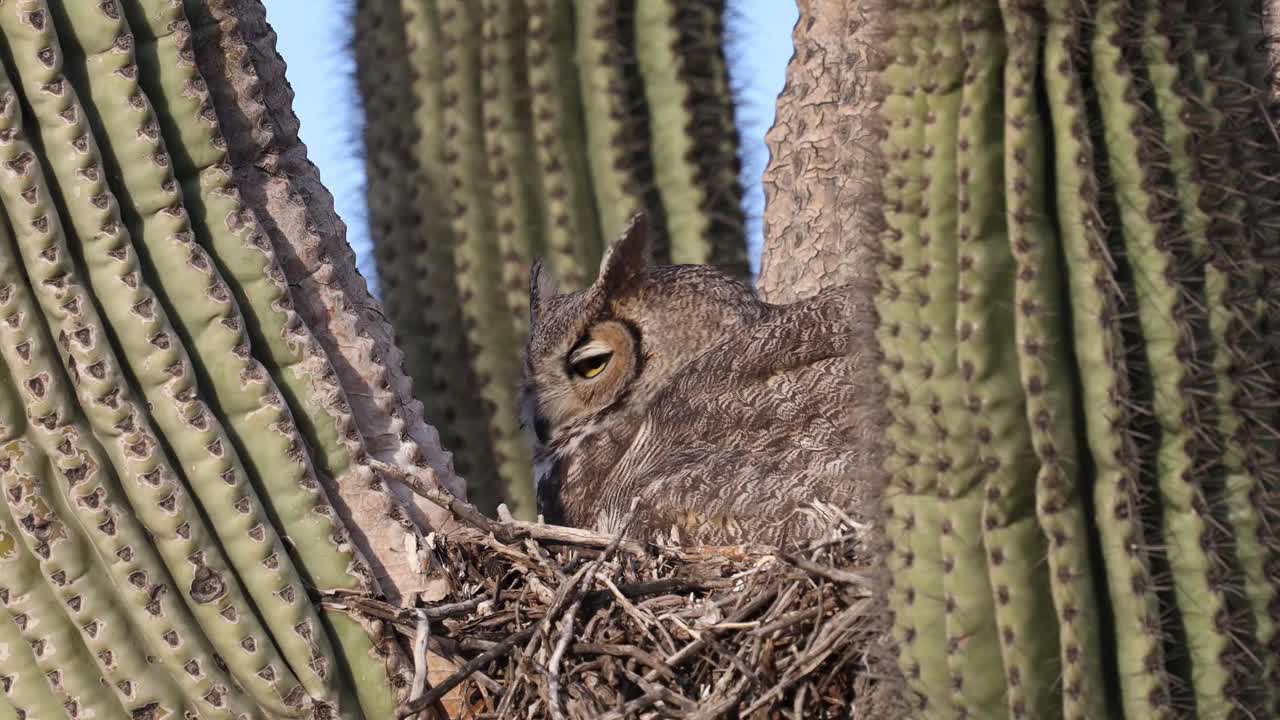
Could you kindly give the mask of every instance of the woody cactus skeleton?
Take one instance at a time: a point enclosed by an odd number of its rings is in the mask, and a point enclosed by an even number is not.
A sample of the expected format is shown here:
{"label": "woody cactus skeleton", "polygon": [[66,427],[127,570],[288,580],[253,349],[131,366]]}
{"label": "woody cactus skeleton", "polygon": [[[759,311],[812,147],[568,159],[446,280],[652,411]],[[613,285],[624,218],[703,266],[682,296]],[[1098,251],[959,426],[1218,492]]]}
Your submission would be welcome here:
{"label": "woody cactus skeleton", "polygon": [[[380,593],[387,576],[378,524],[411,526],[396,552],[412,551],[414,532],[403,508],[370,470],[367,413],[353,414],[329,353],[298,312],[272,242],[286,237],[282,215],[269,236],[238,192],[239,167],[229,155],[218,119],[257,78],[235,27],[259,19],[240,2],[191,3],[151,0],[97,3],[23,0],[0,4],[0,208],[0,607],[0,718],[393,718],[410,680],[402,651],[384,627],[320,602],[322,595]],[[216,107],[196,57],[205,67],[234,74],[213,79],[228,102]],[[401,454],[414,432],[396,412],[405,440],[379,454]],[[339,332],[350,319],[335,309],[325,333]],[[310,274],[334,272],[327,257]],[[328,301],[307,296],[308,313]],[[355,519],[360,541],[347,533]],[[371,362],[363,370],[388,373]]]}
{"label": "woody cactus skeleton", "polygon": [[646,207],[669,241],[656,248],[661,263],[710,263],[747,276],[733,109],[723,48],[724,0],[476,0],[359,0],[355,14],[357,74],[366,112],[365,137],[370,221],[382,293],[430,421],[437,425],[477,504],[486,509],[505,500],[518,516],[533,517],[533,478],[527,443],[517,423],[516,396],[520,348],[528,329],[528,271],[533,257],[544,257],[564,288],[579,289],[594,275],[606,242],[620,231],[638,208]]}
{"label": "woody cactus skeleton", "polygon": [[879,334],[893,415],[886,496],[892,607],[901,668],[919,697],[921,717],[1211,718],[1276,716],[1279,712],[1280,460],[1277,456],[1277,202],[1280,198],[1280,151],[1267,119],[1269,83],[1260,21],[1250,3],[1217,3],[1053,0],[1042,2],[889,2],[879,9],[891,22],[882,114],[887,134]]}

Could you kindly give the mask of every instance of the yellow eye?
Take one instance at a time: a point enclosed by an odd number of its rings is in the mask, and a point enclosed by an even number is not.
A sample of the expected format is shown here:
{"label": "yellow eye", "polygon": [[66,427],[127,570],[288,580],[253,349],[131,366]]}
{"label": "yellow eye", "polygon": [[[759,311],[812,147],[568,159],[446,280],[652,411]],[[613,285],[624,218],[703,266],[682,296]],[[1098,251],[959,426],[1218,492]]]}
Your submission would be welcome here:
{"label": "yellow eye", "polygon": [[605,353],[603,354],[595,355],[579,360],[572,365],[572,369],[574,373],[584,378],[590,379],[595,377],[601,373],[608,364],[611,358],[612,353]]}

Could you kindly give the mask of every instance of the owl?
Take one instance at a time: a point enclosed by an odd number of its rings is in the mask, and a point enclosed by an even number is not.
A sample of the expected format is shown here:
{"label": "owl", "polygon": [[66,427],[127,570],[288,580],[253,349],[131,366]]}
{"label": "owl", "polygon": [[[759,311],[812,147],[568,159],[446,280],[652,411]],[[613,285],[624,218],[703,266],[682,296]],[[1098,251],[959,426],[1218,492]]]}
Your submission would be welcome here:
{"label": "owl", "polygon": [[849,368],[854,336],[851,287],[839,287],[787,306],[760,301],[752,287],[712,267],[699,265],[654,266],[647,219],[639,213],[606,253],[594,284],[578,292],[560,293],[548,268],[535,262],[530,281],[530,331],[524,355],[520,413],[533,445],[537,505],[546,522],[613,533],[620,531],[635,498],[640,498],[626,534],[651,541],[696,544],[766,543],[777,546],[811,539],[827,528],[829,517],[816,508],[849,507],[858,483],[854,473],[871,442],[850,415],[859,398]]}

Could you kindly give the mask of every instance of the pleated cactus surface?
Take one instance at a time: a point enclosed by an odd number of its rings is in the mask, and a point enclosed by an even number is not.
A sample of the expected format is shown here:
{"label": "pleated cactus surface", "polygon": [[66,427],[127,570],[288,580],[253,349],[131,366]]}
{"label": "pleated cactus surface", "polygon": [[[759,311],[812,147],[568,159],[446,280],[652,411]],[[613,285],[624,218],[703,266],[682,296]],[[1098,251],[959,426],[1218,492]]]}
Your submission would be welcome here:
{"label": "pleated cactus surface", "polygon": [[[170,0],[9,0],[0,6],[0,441],[0,717],[27,720],[229,718],[393,718],[410,681],[402,651],[386,627],[321,602],[345,593],[377,595],[377,582],[325,489],[334,482],[370,498],[388,495],[368,466],[368,453],[330,360],[296,310],[271,241],[240,197],[210,92],[197,67],[194,30],[182,3]],[[209,9],[193,2],[193,17]]]}
{"label": "pleated cactus surface", "polygon": [[1280,716],[1280,462],[1277,445],[1280,236],[1280,145],[1268,117],[1271,87],[1261,21],[1253,3],[1116,0],[922,0],[881,3],[892,30],[883,39],[890,60],[883,71],[885,152],[879,334],[893,420],[887,431],[889,485],[885,495],[891,606],[901,667],[926,718],[1259,718]]}
{"label": "pleated cactus surface", "polygon": [[358,0],[355,21],[357,75],[364,106],[370,224],[384,304],[405,350],[405,360],[430,423],[437,425],[473,500],[484,509],[506,501],[518,517],[534,513],[532,472],[527,441],[517,423],[516,390],[528,316],[528,271],[533,258],[544,258],[564,288],[577,289],[594,276],[605,245],[642,206],[662,229],[656,248],[659,263],[712,263],[746,278],[748,273],[733,104],[724,52],[724,0],[546,0]]}

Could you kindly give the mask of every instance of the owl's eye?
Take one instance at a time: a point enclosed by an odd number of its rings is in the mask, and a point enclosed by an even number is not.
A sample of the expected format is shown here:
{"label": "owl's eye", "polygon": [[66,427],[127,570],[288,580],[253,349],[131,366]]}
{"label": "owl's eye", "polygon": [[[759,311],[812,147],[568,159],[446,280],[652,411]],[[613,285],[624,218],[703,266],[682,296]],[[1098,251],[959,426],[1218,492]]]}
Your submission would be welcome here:
{"label": "owl's eye", "polygon": [[612,353],[605,353],[594,355],[577,360],[571,366],[573,373],[579,376],[588,379],[594,378],[602,372],[608,364],[612,356]]}

